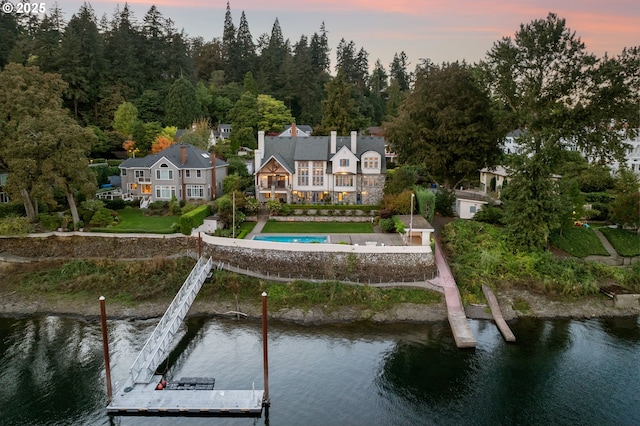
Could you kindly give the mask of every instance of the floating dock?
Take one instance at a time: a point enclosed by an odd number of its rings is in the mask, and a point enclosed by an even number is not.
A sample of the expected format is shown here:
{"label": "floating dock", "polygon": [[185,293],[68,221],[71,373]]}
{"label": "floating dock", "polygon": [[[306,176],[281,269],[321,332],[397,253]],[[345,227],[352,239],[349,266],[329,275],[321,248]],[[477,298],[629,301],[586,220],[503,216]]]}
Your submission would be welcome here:
{"label": "floating dock", "polygon": [[[207,260],[201,256],[131,367],[129,377],[112,397],[107,407],[107,414],[114,416],[162,416],[185,417],[261,417],[263,408],[270,406],[265,390],[215,390],[215,379],[208,377],[196,377],[182,378],[176,381],[167,381],[155,372],[168,355],[171,344],[180,328],[188,311],[203,283],[210,275],[213,263],[211,257]],[[265,299],[263,294],[263,310],[266,312]]]}
{"label": "floating dock", "polygon": [[163,376],[154,376],[152,381],[147,384],[135,384],[127,383],[114,396],[112,401],[107,408],[107,414],[117,416],[162,416],[185,417],[261,417],[263,408],[264,390],[215,390],[213,384],[190,382],[182,378],[178,383],[172,382],[167,382],[166,387],[161,390],[156,389]]}

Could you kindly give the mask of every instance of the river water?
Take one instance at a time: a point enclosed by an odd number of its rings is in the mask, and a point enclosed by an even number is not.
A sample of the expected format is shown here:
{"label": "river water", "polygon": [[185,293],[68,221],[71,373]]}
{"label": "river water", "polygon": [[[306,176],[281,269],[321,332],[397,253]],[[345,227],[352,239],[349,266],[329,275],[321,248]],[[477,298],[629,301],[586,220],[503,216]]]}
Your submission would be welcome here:
{"label": "river water", "polygon": [[[105,414],[106,396],[100,322],[48,316],[24,318],[0,318],[0,424],[8,425],[448,425],[640,425],[640,324],[638,318],[575,320],[542,320],[522,319],[510,324],[519,342],[507,345],[490,321],[471,321],[479,346],[474,350],[457,350],[447,323],[382,325],[368,324],[315,326],[269,323],[269,373],[271,405],[269,423],[262,419],[233,419],[110,417]],[[174,350],[161,368],[169,378],[196,376],[215,376],[218,389],[247,389],[263,387],[261,323],[205,318],[189,318]],[[113,382],[119,385],[127,377],[128,369],[158,320],[138,321],[115,320],[109,322]]]}

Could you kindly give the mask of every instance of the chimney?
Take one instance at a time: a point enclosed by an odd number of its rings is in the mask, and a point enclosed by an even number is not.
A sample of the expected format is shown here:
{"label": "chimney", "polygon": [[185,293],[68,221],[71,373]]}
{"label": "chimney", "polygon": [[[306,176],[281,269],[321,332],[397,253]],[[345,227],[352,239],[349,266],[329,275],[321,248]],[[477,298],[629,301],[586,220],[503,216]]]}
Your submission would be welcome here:
{"label": "chimney", "polygon": [[257,172],[261,165],[263,159],[265,146],[265,138],[264,140],[265,132],[260,130],[258,133],[258,149],[254,151],[254,173],[257,177]]}
{"label": "chimney", "polygon": [[291,137],[297,137],[297,130],[295,122],[293,122],[291,126]]}
{"label": "chimney", "polygon": [[356,154],[357,150],[357,131],[351,131],[351,149],[352,153]]}
{"label": "chimney", "polygon": [[211,183],[212,190],[211,195],[212,193],[212,199],[216,199],[217,194],[216,167],[216,159],[217,157],[215,152],[211,152],[210,155],[212,167],[212,185]]}
{"label": "chimney", "polygon": [[187,155],[186,150],[186,145],[182,144],[181,143],[180,150],[180,161],[181,165],[184,165],[186,162]]}
{"label": "chimney", "polygon": [[336,153],[337,139],[337,131],[331,131],[330,142],[331,143],[330,148],[330,152],[331,154],[335,154]]}

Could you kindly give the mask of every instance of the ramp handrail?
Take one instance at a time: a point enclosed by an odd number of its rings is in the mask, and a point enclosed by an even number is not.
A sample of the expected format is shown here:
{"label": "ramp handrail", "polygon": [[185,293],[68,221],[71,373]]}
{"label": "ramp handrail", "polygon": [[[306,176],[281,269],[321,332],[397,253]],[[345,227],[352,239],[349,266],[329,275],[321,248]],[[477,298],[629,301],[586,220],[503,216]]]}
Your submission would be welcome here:
{"label": "ramp handrail", "polygon": [[156,369],[166,356],[170,345],[176,333],[180,327],[189,309],[213,265],[213,260],[201,257],[196,264],[169,306],[167,310],[154,330],[131,367],[130,372],[133,383],[150,383]]}

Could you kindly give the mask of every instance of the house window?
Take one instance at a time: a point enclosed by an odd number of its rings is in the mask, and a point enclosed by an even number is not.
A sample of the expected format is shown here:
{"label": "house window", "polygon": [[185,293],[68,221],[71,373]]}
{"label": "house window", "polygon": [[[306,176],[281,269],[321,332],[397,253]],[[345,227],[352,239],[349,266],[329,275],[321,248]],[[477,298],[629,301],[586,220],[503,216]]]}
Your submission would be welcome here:
{"label": "house window", "polygon": [[336,175],[335,178],[335,186],[346,187],[352,187],[353,185],[353,175]]}
{"label": "house window", "polygon": [[152,185],[148,184],[141,184],[141,193],[144,194],[151,194],[152,192]]}
{"label": "house window", "polygon": [[204,186],[202,185],[187,185],[186,188],[186,196],[189,198],[204,198]]}
{"label": "house window", "polygon": [[135,175],[135,178],[139,178],[144,177],[144,171],[142,170],[136,170],[134,171]]}
{"label": "house window", "polygon": [[122,169],[121,171],[121,175],[124,176],[128,175],[127,174],[127,170],[126,169]]}
{"label": "house window", "polygon": [[137,190],[138,186],[138,184],[136,183],[129,183],[129,189],[133,191]]}
{"label": "house window", "polygon": [[339,165],[341,166],[339,167],[348,167],[349,165],[349,159],[340,159]]}
{"label": "house window", "polygon": [[172,180],[173,178],[173,170],[169,169],[167,165],[166,164],[162,164],[160,169],[156,170],[156,178],[159,180]]}
{"label": "house window", "polygon": [[378,167],[378,157],[373,156],[371,157],[365,157],[364,160],[364,168],[371,169],[377,169]]}
{"label": "house window", "polygon": [[201,178],[202,176],[202,171],[200,170],[196,170],[196,176],[197,178]]}
{"label": "house window", "polygon": [[159,185],[161,186],[156,186],[156,198],[161,199],[171,199],[171,198],[176,196],[176,193],[175,186],[165,186]]}
{"label": "house window", "polygon": [[298,185],[303,186],[308,186],[309,184],[309,165],[307,161],[302,161],[298,163]]}
{"label": "house window", "polygon": [[188,178],[190,177],[191,173],[190,173],[191,171],[187,169],[186,171],[185,169],[185,177]]}
{"label": "house window", "polygon": [[324,183],[324,166],[323,162],[319,161],[314,161],[313,164],[313,186],[322,186]]}
{"label": "house window", "polygon": [[476,212],[476,205],[471,205],[470,208],[470,213],[475,214]]}
{"label": "house window", "polygon": [[377,177],[373,176],[366,175],[362,177],[362,184],[363,186],[372,187],[376,185],[376,178]]}

